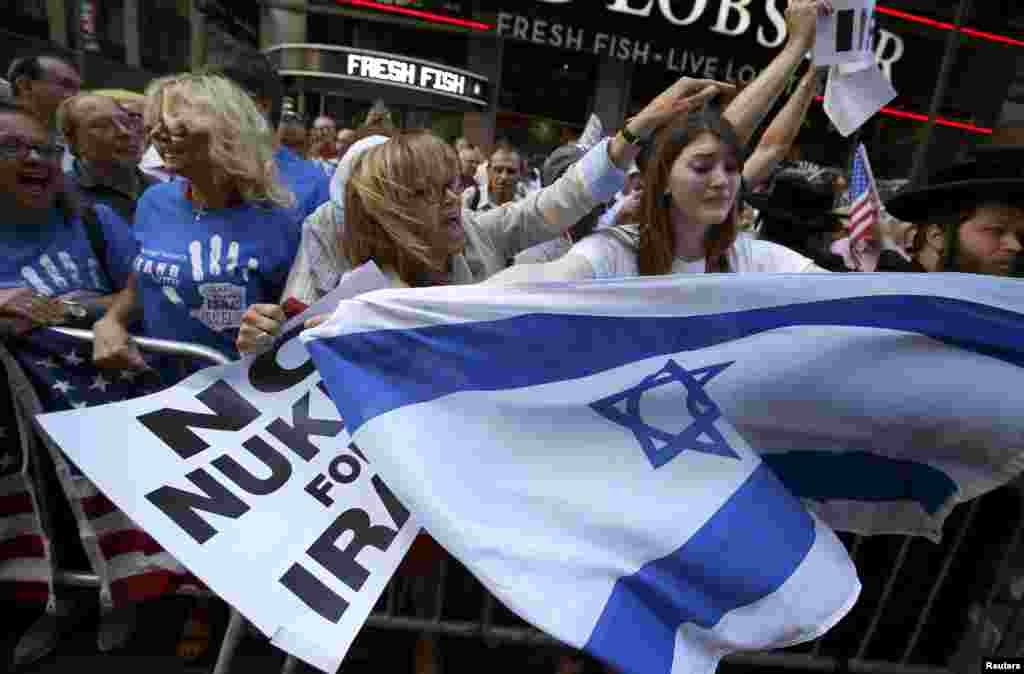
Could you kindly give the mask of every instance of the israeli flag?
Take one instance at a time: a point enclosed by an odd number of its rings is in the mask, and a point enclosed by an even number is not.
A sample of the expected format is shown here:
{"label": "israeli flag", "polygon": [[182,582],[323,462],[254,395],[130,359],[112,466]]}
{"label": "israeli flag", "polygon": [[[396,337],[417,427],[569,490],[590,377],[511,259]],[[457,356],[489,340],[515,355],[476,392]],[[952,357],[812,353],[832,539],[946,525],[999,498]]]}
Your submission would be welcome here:
{"label": "israeli flag", "polygon": [[965,275],[750,275],[683,276],[513,287],[471,286],[375,292],[341,304],[329,322],[304,334],[308,349],[355,441],[429,532],[516,613],[560,639],[634,674],[709,672],[729,652],[780,647],[819,637],[846,614],[861,589],[853,565],[825,519],[853,521],[884,506],[905,519],[893,526],[922,531],[938,525],[951,506],[1004,482],[1019,471],[1022,431],[1024,336],[1020,282]]}

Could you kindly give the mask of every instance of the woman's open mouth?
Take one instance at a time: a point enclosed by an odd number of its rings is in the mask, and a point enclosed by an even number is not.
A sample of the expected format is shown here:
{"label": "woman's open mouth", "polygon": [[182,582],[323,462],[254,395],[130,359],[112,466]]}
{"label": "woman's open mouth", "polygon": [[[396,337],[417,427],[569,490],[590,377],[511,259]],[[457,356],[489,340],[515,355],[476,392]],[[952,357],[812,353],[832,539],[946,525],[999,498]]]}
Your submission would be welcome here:
{"label": "woman's open mouth", "polygon": [[51,188],[54,178],[52,173],[48,171],[31,171],[18,174],[18,182],[19,190],[34,196],[42,196]]}

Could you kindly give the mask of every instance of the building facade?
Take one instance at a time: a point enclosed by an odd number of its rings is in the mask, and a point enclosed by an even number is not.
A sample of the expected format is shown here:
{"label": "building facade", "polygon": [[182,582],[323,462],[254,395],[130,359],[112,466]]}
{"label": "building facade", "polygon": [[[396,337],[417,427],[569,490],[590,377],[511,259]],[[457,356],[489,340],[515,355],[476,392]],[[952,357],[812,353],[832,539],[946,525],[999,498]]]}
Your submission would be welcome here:
{"label": "building facade", "polygon": [[[487,148],[502,136],[532,151],[543,152],[579,133],[590,114],[597,114],[610,131],[681,75],[748,83],[772,59],[786,39],[783,0],[263,0],[259,45],[274,55],[309,114],[330,113],[344,125],[357,125],[374,99],[389,103],[405,126],[430,127],[450,138],[460,134]],[[928,135],[935,141],[929,163],[945,163],[964,147],[986,139],[995,128],[1020,123],[1020,84],[1015,84],[1024,64],[1021,11],[1008,2],[970,3],[959,30],[954,26],[959,2],[934,3],[923,0],[895,0],[878,8],[873,29],[875,59],[900,96],[859,135],[893,176],[908,173],[915,149]],[[488,101],[461,101],[402,84],[411,64],[422,61],[483,84]],[[817,104],[800,139],[805,157],[832,156],[851,142],[834,133]],[[928,113],[952,34],[949,86],[937,107],[938,122],[928,134]],[[337,56],[364,49],[382,62]]]}
{"label": "building facade", "polygon": [[[6,40],[0,43],[0,57],[6,64],[20,52],[46,45],[66,50],[82,65],[87,85],[141,88],[150,77],[199,67],[240,46],[263,49],[282,70],[290,93],[308,119],[323,112],[338,118],[340,126],[357,126],[376,99],[386,102],[401,127],[429,127],[448,139],[462,134],[485,148],[503,136],[532,152],[544,152],[578,134],[591,114],[597,114],[610,132],[680,75],[750,82],[785,42],[784,0],[0,0]],[[1024,120],[1024,7],[1015,0],[890,0],[877,4],[873,38],[875,58],[900,95],[859,133],[882,171],[897,177],[908,174],[917,148],[929,140],[929,165],[941,165],[973,143],[1018,135]],[[819,105],[814,106],[800,140],[802,154],[810,160],[842,155],[852,143],[833,132]],[[940,84],[944,64],[949,83]],[[934,108],[936,124],[927,123]]]}

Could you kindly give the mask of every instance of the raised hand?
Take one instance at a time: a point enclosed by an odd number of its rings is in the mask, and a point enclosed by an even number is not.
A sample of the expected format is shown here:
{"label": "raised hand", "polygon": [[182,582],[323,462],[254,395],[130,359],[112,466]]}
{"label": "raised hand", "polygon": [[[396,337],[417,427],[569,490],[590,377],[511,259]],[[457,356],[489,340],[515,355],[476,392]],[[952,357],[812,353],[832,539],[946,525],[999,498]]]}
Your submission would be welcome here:
{"label": "raised hand", "polygon": [[790,42],[799,45],[805,49],[812,48],[814,44],[817,24],[816,20],[818,16],[825,16],[831,14],[834,10],[828,0],[791,0],[785,12],[786,24]]}
{"label": "raised hand", "polygon": [[737,88],[732,84],[713,80],[682,77],[654,99],[638,114],[627,122],[628,128],[639,137],[647,137],[661,126],[680,114],[686,114],[693,110],[698,109],[707,101],[717,96],[730,99],[735,93]]}

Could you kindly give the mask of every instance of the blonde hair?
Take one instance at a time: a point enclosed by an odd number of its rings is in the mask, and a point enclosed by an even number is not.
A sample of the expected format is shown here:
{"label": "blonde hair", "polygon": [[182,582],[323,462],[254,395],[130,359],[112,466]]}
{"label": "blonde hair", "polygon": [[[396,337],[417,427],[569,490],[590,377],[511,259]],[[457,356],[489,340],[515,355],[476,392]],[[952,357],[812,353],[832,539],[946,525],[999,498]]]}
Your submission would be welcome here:
{"label": "blonde hair", "polygon": [[210,140],[210,161],[217,173],[238,192],[243,201],[287,208],[295,206],[295,195],[280,182],[274,157],[275,149],[274,135],[267,120],[250,96],[242,89],[224,77],[207,74],[184,74],[154,80],[147,89],[146,126],[156,126],[162,115],[164,97],[170,94],[181,96],[194,111],[189,117],[197,125],[194,129],[208,132]]}
{"label": "blonde hair", "polygon": [[93,94],[110,98],[122,103],[145,103],[146,98],[143,94],[128,90],[122,89],[99,89],[89,92]]}
{"label": "blonde hair", "polygon": [[345,192],[345,221],[340,242],[341,252],[354,267],[373,259],[379,267],[392,267],[404,283],[414,287],[436,285],[447,272],[450,257],[460,251],[442,223],[449,186],[458,174],[457,158],[451,146],[427,130],[396,135],[390,140],[367,151],[355,164]]}

